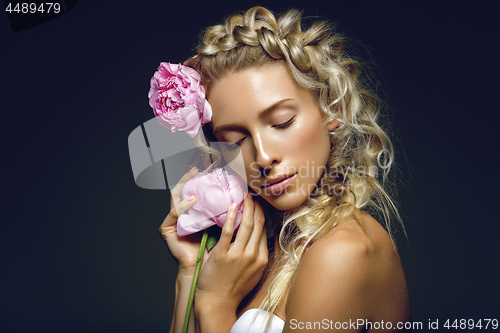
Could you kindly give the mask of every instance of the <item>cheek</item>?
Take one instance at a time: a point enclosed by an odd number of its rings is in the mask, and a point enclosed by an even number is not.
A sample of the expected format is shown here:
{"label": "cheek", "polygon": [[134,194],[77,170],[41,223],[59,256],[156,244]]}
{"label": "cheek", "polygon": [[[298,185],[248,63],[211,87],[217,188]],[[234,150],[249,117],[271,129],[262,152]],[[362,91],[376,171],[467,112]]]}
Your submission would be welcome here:
{"label": "cheek", "polygon": [[[252,187],[252,181],[258,181],[260,173],[258,165],[256,161],[254,161],[246,150],[238,150],[233,151],[229,152],[222,152],[222,156],[232,170],[236,172],[242,179],[246,181],[249,186]],[[254,188],[259,186],[255,185]]]}
{"label": "cheek", "polygon": [[258,163],[254,160],[248,156],[243,155],[243,157],[245,161],[244,166],[245,178],[249,187],[255,190],[260,189],[261,181],[260,173],[260,169]]}
{"label": "cheek", "polygon": [[329,135],[323,126],[321,121],[316,120],[312,123],[302,127],[298,135],[294,136],[293,143],[290,144],[290,147],[293,147],[293,152],[297,157],[301,157],[318,166],[322,165],[322,166],[326,165],[330,150],[330,142]]}

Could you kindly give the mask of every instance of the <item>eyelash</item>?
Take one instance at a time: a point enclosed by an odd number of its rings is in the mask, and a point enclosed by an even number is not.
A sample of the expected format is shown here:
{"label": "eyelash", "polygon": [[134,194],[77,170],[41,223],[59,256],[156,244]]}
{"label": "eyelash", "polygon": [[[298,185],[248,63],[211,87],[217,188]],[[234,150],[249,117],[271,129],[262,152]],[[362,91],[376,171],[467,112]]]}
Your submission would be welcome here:
{"label": "eyelash", "polygon": [[[292,118],[284,123],[277,125],[272,126],[273,128],[282,129],[288,128],[288,127],[294,123],[295,116],[292,117]],[[234,150],[240,146],[243,141],[246,137],[243,138],[235,143],[231,144],[230,143],[226,144],[226,150],[230,151]]]}
{"label": "eyelash", "polygon": [[284,123],[278,125],[274,125],[273,128],[282,129],[289,127],[290,125],[294,123],[295,116],[294,115],[291,119]]}
{"label": "eyelash", "polygon": [[227,151],[231,151],[236,149],[240,146],[242,142],[246,137],[245,137],[233,144],[229,143],[226,144],[225,147]]}

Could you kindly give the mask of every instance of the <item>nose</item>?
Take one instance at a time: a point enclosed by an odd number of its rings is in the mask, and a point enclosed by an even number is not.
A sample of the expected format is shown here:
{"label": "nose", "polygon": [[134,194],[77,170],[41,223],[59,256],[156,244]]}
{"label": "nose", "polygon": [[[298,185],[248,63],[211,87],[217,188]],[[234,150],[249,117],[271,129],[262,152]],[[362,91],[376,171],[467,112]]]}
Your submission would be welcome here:
{"label": "nose", "polygon": [[255,159],[263,176],[266,177],[267,175],[275,164],[279,164],[281,161],[281,156],[278,145],[270,139],[259,133],[256,133],[254,137],[255,155],[256,153]]}

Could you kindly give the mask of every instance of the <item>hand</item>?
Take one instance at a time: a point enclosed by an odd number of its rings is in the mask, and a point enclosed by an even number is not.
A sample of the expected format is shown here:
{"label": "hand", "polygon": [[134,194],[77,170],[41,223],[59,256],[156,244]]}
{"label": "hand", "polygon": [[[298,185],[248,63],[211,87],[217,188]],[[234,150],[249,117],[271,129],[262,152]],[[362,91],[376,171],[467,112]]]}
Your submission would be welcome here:
{"label": "hand", "polygon": [[244,200],[242,220],[233,243],[231,243],[234,231],[234,224],[236,217],[236,208],[234,204],[229,210],[218,243],[211,252],[210,256],[201,271],[196,290],[196,306],[203,308],[204,304],[219,304],[235,310],[243,299],[257,284],[261,278],[268,261],[268,255],[266,231],[264,227],[265,218],[262,207],[259,203],[255,201],[248,195]]}
{"label": "hand", "polygon": [[172,255],[177,261],[179,265],[179,273],[189,276],[193,276],[194,272],[200,243],[200,236],[196,234],[182,237],[177,234],[177,222],[179,215],[196,203],[195,197],[184,200],[181,197],[182,189],[186,182],[187,182],[198,174],[198,169],[194,168],[181,178],[179,182],[171,191],[170,211],[159,229],[160,234],[165,241]]}

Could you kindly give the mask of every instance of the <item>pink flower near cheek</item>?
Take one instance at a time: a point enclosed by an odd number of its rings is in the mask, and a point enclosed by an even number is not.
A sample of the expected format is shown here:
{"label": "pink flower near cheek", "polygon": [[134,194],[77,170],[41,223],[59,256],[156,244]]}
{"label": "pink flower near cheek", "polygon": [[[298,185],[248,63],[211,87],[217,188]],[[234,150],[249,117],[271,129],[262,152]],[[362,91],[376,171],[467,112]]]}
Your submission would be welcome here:
{"label": "pink flower near cheek", "polygon": [[188,214],[182,214],[179,218],[177,224],[177,231],[180,236],[185,236],[205,229],[216,224],[223,227],[229,206],[233,203],[238,203],[238,209],[235,224],[235,229],[240,225],[243,207],[243,200],[246,193],[244,189],[243,183],[239,177],[227,174],[223,169],[216,169],[209,173],[200,173],[185,184],[180,197],[184,200],[194,195],[197,199],[196,203],[188,210]]}

